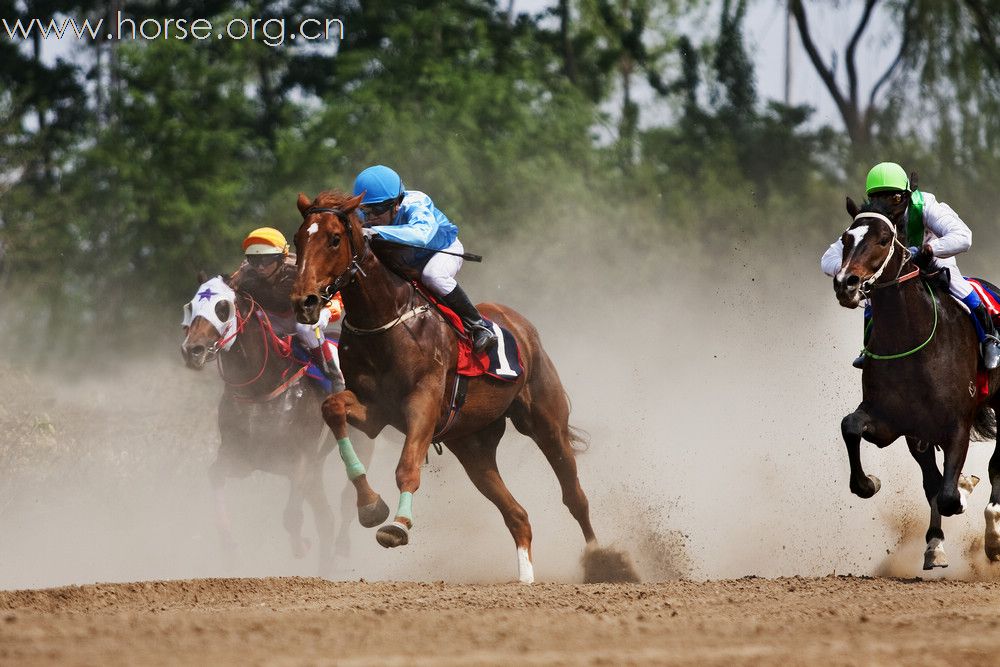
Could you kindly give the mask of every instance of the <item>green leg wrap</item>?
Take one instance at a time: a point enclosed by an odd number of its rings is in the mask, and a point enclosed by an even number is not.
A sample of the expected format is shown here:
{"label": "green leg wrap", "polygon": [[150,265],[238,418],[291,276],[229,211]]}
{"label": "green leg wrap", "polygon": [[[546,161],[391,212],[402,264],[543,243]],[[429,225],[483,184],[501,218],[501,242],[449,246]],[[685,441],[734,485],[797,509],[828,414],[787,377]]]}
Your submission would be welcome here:
{"label": "green leg wrap", "polygon": [[410,492],[402,492],[400,496],[398,508],[396,515],[398,517],[402,517],[408,519],[412,522],[412,500],[413,494]]}
{"label": "green leg wrap", "polygon": [[358,458],[351,442],[349,438],[345,437],[337,441],[341,458],[344,462],[348,478],[352,481],[361,476],[367,474],[365,468]]}

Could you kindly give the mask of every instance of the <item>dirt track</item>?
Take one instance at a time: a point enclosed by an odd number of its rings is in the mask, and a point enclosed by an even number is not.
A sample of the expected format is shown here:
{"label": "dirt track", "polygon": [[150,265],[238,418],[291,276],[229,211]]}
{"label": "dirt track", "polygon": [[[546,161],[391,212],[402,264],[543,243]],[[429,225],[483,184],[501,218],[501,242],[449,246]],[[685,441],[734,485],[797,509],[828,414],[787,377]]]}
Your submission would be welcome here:
{"label": "dirt track", "polygon": [[995,664],[1000,648],[1000,584],[830,576],[825,578],[746,579],[697,583],[624,584],[452,585],[441,583],[330,582],[318,579],[218,579],[93,585],[32,591],[0,592],[0,662],[7,664],[179,664],[446,664],[729,664],[735,662],[759,664]]}

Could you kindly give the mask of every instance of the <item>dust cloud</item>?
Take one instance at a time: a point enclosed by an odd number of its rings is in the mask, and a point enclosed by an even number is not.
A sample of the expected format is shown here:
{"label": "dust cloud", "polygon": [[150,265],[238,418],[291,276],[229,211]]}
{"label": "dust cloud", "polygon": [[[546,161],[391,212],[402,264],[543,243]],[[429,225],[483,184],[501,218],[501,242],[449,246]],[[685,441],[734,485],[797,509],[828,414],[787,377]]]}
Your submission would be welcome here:
{"label": "dust cloud", "polygon": [[[573,401],[572,423],[590,434],[590,447],[577,458],[599,540],[629,553],[644,579],[883,573],[908,576],[920,573],[926,514],[917,468],[901,443],[880,451],[866,443],[862,460],[883,482],[881,493],[865,502],[850,494],[839,422],[860,401],[860,374],[849,365],[860,341],[861,315],[839,307],[817,265],[823,246],[767,240],[745,240],[708,253],[690,243],[575,235],[554,230],[546,239],[515,237],[489,249],[465,238],[469,250],[488,256],[482,265],[467,264],[459,276],[474,300],[496,300],[515,307],[535,323]],[[227,568],[215,530],[206,470],[219,444],[215,416],[222,383],[212,367],[198,373],[184,368],[176,346],[164,345],[139,358],[71,379],[26,371],[11,358],[0,364],[0,450],[4,467],[0,495],[0,588],[44,587],[72,583],[223,576],[314,575],[315,553],[294,560],[281,522],[288,482],[262,472],[228,483],[226,493],[241,558]],[[513,543],[497,511],[472,486],[453,457],[432,452],[414,501],[415,524],[409,547],[385,551],[348,511],[351,552],[338,557],[334,578],[499,582],[517,578]],[[500,448],[500,470],[533,521],[536,576],[541,581],[581,581],[584,545],[580,529],[562,504],[556,478],[535,445],[509,428]],[[968,514],[944,520],[952,567],[946,576],[983,577],[993,572],[983,557],[966,553],[981,533],[987,483],[976,488]],[[388,432],[380,437],[368,478],[392,507],[396,501],[394,470],[402,439]],[[344,475],[335,454],[326,461],[327,489],[339,521]],[[990,445],[973,444],[966,470],[984,478]],[[315,545],[315,529],[307,509],[305,529]],[[17,350],[16,341],[4,340],[2,349]]]}

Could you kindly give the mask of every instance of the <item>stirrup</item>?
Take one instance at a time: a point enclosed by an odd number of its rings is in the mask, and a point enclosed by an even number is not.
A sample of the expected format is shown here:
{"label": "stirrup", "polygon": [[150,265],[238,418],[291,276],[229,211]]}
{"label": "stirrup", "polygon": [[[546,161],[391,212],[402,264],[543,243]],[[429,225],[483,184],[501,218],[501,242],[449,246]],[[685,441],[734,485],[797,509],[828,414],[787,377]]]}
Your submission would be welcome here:
{"label": "stirrup", "polygon": [[984,365],[988,370],[993,370],[1000,366],[1000,339],[993,335],[987,334],[981,344],[981,349]]}
{"label": "stirrup", "polygon": [[497,336],[491,329],[483,325],[473,325],[470,332],[472,340],[473,351],[477,354],[491,348],[497,344]]}

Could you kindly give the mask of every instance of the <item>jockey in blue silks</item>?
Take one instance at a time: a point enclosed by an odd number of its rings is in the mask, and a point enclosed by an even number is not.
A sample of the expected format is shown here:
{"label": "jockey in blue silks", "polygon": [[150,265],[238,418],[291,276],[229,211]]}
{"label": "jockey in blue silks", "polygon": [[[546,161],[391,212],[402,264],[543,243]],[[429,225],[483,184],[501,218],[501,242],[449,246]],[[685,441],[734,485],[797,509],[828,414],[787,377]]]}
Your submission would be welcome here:
{"label": "jockey in blue silks", "polygon": [[[433,251],[414,258],[412,268],[420,270],[421,282],[437,297],[460,317],[471,338],[474,352],[481,352],[497,344],[496,335],[454,278],[462,265],[464,248],[458,237],[458,229],[434,204],[427,194],[414,190],[406,190],[400,176],[393,170],[381,164],[364,169],[356,178],[353,188],[354,195],[364,195],[360,205],[366,234],[409,246]],[[444,250],[454,254],[436,252]]]}

